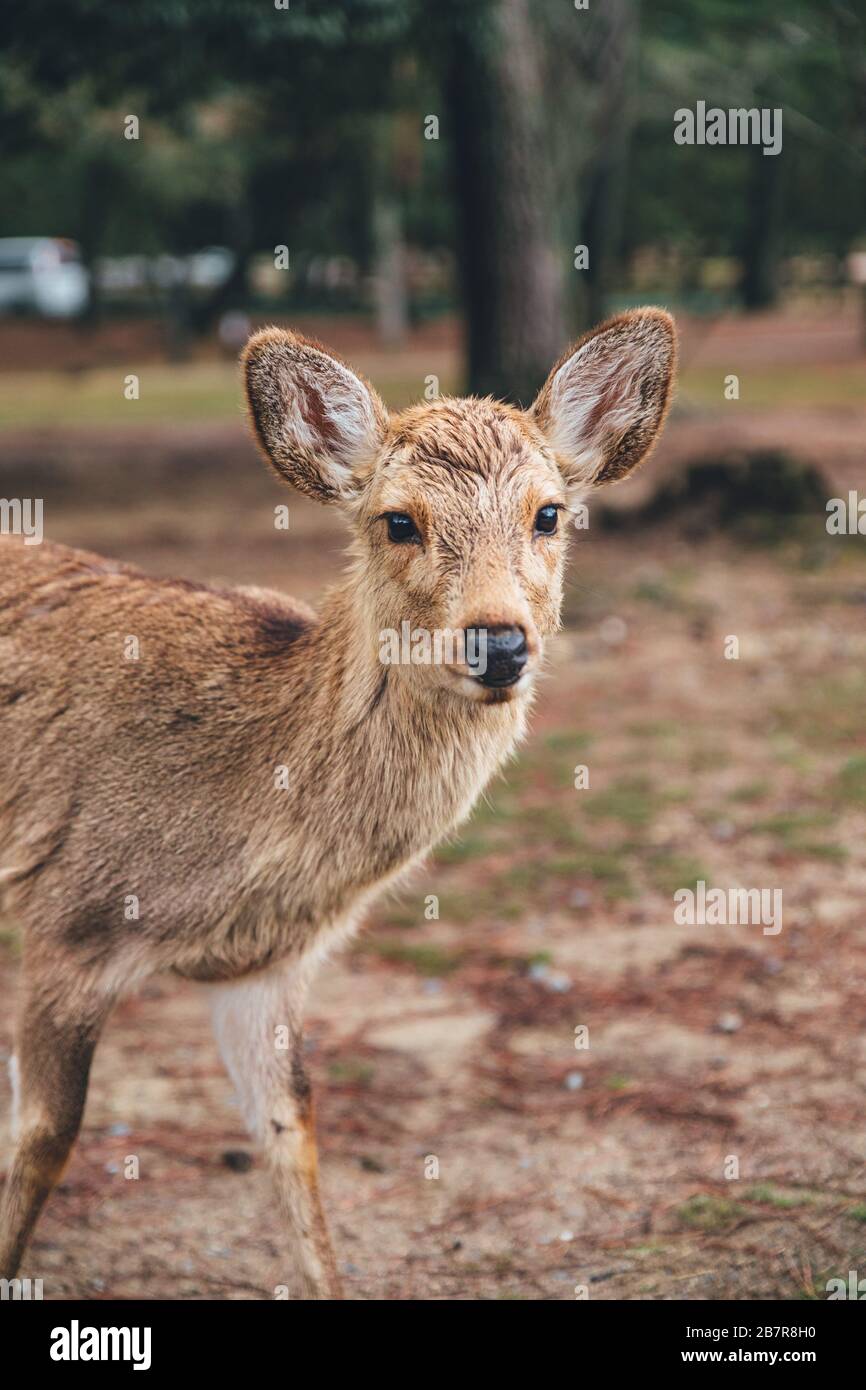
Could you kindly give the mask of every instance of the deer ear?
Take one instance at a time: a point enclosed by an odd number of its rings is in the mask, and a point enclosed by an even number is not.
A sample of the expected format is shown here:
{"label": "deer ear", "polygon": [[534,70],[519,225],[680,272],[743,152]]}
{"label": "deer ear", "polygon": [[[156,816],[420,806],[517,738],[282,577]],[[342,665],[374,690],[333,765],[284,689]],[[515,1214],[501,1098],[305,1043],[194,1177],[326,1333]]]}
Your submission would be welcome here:
{"label": "deer ear", "polygon": [[355,497],[378,452],[387,428],[387,410],[375,391],[346,365],[317,344],[288,331],[270,327],[252,337],[240,357],[250,416],[257,439],[276,474],[320,502],[349,501]]}
{"label": "deer ear", "polygon": [[660,309],[644,308],[625,313],[601,325],[573,346],[553,369],[530,411],[556,452],[567,485],[578,489],[618,480],[632,470],[650,450],[660,431],[667,411],[676,362],[676,335],[672,317]]}

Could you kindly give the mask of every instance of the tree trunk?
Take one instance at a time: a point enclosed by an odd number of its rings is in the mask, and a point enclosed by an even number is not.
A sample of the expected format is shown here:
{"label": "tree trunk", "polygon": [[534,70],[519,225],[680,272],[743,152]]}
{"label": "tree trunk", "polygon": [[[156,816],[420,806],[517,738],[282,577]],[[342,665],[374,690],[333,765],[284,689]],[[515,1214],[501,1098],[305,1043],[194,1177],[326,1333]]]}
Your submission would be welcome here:
{"label": "tree trunk", "polygon": [[528,404],[541,384],[565,342],[563,251],[556,244],[556,202],[551,162],[546,151],[537,35],[530,24],[527,0],[504,0],[467,7],[453,0],[446,17],[448,44],[446,90],[458,220],[459,264],[467,326],[468,389]]}
{"label": "tree trunk", "polygon": [[84,264],[90,275],[90,294],[78,322],[87,329],[96,329],[101,322],[103,314],[103,300],[97,272],[112,195],[117,197],[117,172],[114,164],[102,149],[96,148],[88,161],[84,172],[81,222],[77,232]]}
{"label": "tree trunk", "polygon": [[608,309],[611,275],[622,248],[622,219],[628,158],[634,115],[635,72],[638,34],[637,6],[630,0],[610,0],[604,14],[606,31],[600,45],[596,78],[601,91],[600,105],[594,126],[595,157],[591,165],[583,198],[581,242],[587,246],[589,253],[581,327],[590,327],[604,317]]}
{"label": "tree trunk", "polygon": [[746,309],[754,311],[770,307],[775,303],[778,291],[777,278],[778,242],[782,195],[782,152],[774,156],[764,156],[760,146],[753,146],[748,152],[751,163],[748,207],[743,245],[741,253],[742,271],[740,286],[743,303]]}
{"label": "tree trunk", "polygon": [[375,201],[373,211],[373,233],[375,252],[373,286],[377,337],[383,346],[391,350],[397,349],[404,343],[408,330],[409,318],[405,244],[400,203],[397,198],[379,194]]}
{"label": "tree trunk", "polygon": [[223,314],[234,308],[243,309],[246,305],[248,294],[247,276],[253,253],[252,247],[247,245],[233,247],[235,259],[231,272],[224,282],[217,286],[201,301],[191,303],[187,297],[185,309],[188,330],[194,335],[202,337],[210,334]]}

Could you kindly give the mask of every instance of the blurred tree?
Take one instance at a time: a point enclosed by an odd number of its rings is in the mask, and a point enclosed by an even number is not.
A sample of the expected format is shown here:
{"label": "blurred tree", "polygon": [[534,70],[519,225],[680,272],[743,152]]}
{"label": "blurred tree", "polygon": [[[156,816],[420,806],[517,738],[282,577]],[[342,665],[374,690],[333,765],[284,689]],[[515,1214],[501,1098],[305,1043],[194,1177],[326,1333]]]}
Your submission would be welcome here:
{"label": "blurred tree", "polygon": [[[254,253],[285,243],[296,266],[319,255],[349,255],[374,287],[381,328],[398,342],[411,310],[407,270],[410,246],[457,247],[472,389],[528,398],[576,319],[582,325],[608,311],[627,287],[627,267],[641,248],[656,247],[676,274],[650,292],[700,291],[700,270],[706,256],[738,258],[742,299],[751,307],[770,303],[778,288],[780,259],[795,250],[845,253],[866,227],[866,0],[766,0],[757,11],[752,0],[613,0],[584,10],[532,0],[295,0],[285,11],[264,0],[148,0],[147,6],[117,6],[106,0],[27,0],[8,25],[0,61],[0,151],[5,169],[0,234],[51,233],[75,236],[90,260],[107,253],[185,251],[220,243],[236,252],[236,273],[207,300],[185,305],[176,294],[174,312],[199,330],[244,295],[247,265]],[[725,107],[769,104],[784,109],[784,151],[770,158],[751,148],[677,146],[673,139],[673,112],[700,99]],[[140,116],[142,139],[125,141],[122,122],[129,112]],[[588,270],[574,271],[572,247],[589,246]],[[435,113],[442,138],[425,140],[424,121]]]}
{"label": "blurred tree", "polygon": [[546,144],[539,30],[532,24],[528,0],[442,0],[431,21],[435,49],[440,55],[443,95],[459,228],[459,258],[463,302],[466,311],[469,389],[478,393],[530,401],[563,346],[566,334],[562,259],[556,249],[556,190]]}
{"label": "blurred tree", "polygon": [[[0,215],[0,230],[22,232],[28,214],[34,230],[69,234],[81,242],[89,261],[104,253],[169,247],[174,253],[221,241],[237,253],[236,274],[194,316],[195,326],[204,327],[241,291],[249,256],[268,245],[286,244],[295,252],[301,227],[316,251],[343,250],[347,242],[366,255],[369,242],[358,222],[369,223],[369,207],[362,203],[360,220],[347,199],[369,193],[369,181],[358,177],[358,166],[372,160],[371,127],[358,119],[391,109],[393,62],[407,31],[408,7],[399,0],[345,0],[341,6],[310,0],[304,8],[281,9],[252,0],[150,0],[146,7],[115,6],[104,0],[68,0],[60,10],[46,0],[34,0],[18,11],[0,62],[0,153],[21,167],[24,202]],[[69,198],[55,197],[52,185],[31,195],[33,169],[59,168],[70,155],[77,177],[63,180]],[[141,139],[123,140],[123,119],[129,112],[140,117]],[[76,119],[62,119],[71,103]]]}
{"label": "blurred tree", "polygon": [[[692,255],[735,255],[741,263],[740,293],[747,308],[772,304],[778,289],[779,257],[796,249],[841,249],[862,231],[866,217],[860,113],[864,102],[862,64],[850,54],[862,54],[866,45],[866,5],[863,0],[834,0],[821,7],[812,0],[765,0],[757,11],[751,0],[661,0],[643,7],[639,79],[642,93],[624,221],[626,254],[660,240],[690,250]],[[765,156],[753,147],[691,147],[673,145],[673,112],[680,107],[694,108],[697,100],[723,107],[781,107],[783,114],[783,149],[777,156]]]}

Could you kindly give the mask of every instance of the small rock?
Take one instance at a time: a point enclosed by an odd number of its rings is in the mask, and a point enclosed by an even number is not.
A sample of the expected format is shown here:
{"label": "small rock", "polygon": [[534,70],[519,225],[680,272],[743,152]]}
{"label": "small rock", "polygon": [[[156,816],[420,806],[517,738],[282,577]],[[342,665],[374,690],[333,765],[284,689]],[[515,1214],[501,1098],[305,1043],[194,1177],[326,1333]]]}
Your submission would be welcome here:
{"label": "small rock", "polygon": [[376,1158],[368,1155],[362,1155],[359,1159],[359,1165],[361,1169],[367,1172],[378,1173],[384,1173],[386,1170],[385,1166]]}
{"label": "small rock", "polygon": [[743,1025],[743,1020],[737,1013],[727,1013],[720,1016],[715,1026],[718,1031],[728,1034],[734,1033],[740,1030]]}
{"label": "small rock", "polygon": [[570,1230],[563,1230],[559,1236],[559,1240],[564,1243],[568,1243],[574,1240],[574,1233]]}
{"label": "small rock", "polygon": [[584,1082],[584,1075],[578,1071],[572,1071],[567,1074],[564,1083],[567,1090],[574,1091],[580,1090],[583,1086]]}
{"label": "small rock", "polygon": [[599,635],[605,644],[611,646],[617,646],[623,643],[627,636],[627,625],[621,617],[611,616],[602,621],[599,628]]}
{"label": "small rock", "polygon": [[572,985],[570,977],[563,972],[552,970],[549,964],[542,962],[537,962],[530,965],[528,973],[530,978],[545,985],[551,991],[560,993],[568,991]]}
{"label": "small rock", "polygon": [[239,1151],[231,1150],[223,1153],[221,1157],[222,1164],[234,1172],[241,1173],[249,1171],[252,1167],[253,1161],[251,1154],[245,1151]]}
{"label": "small rock", "polygon": [[115,1137],[124,1137],[131,1134],[131,1127],[123,1123],[116,1123],[109,1126],[108,1131],[108,1135]]}
{"label": "small rock", "polygon": [[547,987],[553,992],[564,993],[571,989],[572,985],[572,981],[570,977],[563,972],[559,971],[551,973],[545,982]]}

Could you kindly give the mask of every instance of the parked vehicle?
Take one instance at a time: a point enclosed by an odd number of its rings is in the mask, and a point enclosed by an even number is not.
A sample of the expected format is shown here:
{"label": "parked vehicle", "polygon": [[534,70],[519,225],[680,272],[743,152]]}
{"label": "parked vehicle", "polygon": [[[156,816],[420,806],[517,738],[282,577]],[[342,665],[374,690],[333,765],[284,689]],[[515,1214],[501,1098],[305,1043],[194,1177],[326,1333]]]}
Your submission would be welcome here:
{"label": "parked vehicle", "polygon": [[76,243],[65,239],[45,237],[0,238],[0,312],[25,311],[48,317],[74,317],[86,308],[90,293],[89,273],[82,264],[80,251]]}

